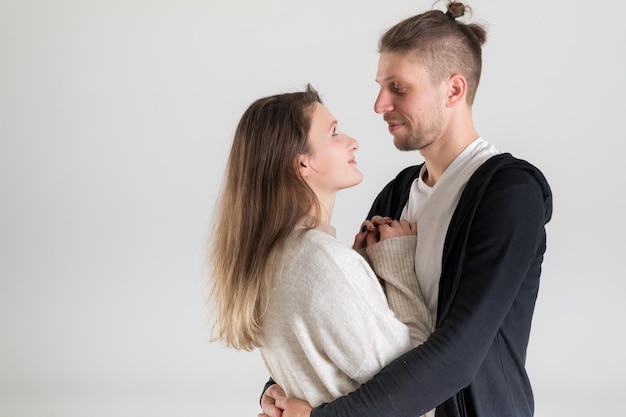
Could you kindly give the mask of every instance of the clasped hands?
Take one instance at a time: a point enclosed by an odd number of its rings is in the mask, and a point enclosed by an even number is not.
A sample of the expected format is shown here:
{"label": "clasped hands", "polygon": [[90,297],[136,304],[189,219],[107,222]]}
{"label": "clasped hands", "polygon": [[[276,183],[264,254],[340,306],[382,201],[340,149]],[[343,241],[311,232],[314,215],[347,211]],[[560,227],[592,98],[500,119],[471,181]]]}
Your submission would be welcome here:
{"label": "clasped hands", "polygon": [[370,220],[365,220],[362,224],[360,232],[356,235],[354,240],[353,249],[357,250],[369,247],[381,241],[391,238],[417,234],[417,226],[415,222],[411,222],[404,220],[397,221],[387,217],[376,215]]}

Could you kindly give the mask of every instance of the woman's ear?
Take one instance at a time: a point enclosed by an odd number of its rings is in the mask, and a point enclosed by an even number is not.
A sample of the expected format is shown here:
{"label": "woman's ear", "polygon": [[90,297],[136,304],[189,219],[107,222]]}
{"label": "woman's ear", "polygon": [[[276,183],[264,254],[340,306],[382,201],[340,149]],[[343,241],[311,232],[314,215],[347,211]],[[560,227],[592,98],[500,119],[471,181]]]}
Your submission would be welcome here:
{"label": "woman's ear", "polygon": [[305,178],[309,175],[310,171],[309,167],[310,167],[308,156],[309,155],[303,154],[298,157],[298,171],[300,175],[304,178]]}

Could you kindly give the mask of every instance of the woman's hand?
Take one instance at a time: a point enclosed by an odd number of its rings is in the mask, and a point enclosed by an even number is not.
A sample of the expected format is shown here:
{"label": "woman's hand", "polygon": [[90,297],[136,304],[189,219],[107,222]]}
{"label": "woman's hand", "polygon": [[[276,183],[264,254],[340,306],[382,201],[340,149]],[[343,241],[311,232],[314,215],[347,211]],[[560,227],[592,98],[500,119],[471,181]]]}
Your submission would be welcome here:
{"label": "woman's hand", "polygon": [[360,249],[371,246],[383,240],[391,238],[409,235],[417,235],[417,226],[415,222],[411,222],[404,220],[397,221],[390,218],[376,215],[370,220],[364,221],[360,232],[355,237],[353,249]]}
{"label": "woman's hand", "polygon": [[362,249],[378,242],[380,238],[378,226],[393,222],[390,217],[375,216],[370,220],[365,220],[362,224],[360,231],[355,237],[353,248],[354,250]]}
{"label": "woman's hand", "polygon": [[392,238],[396,237],[407,236],[412,236],[417,235],[417,227],[416,222],[410,222],[406,220],[402,220],[398,221],[394,220],[391,223],[379,225],[378,227],[379,237],[379,241],[381,241]]}

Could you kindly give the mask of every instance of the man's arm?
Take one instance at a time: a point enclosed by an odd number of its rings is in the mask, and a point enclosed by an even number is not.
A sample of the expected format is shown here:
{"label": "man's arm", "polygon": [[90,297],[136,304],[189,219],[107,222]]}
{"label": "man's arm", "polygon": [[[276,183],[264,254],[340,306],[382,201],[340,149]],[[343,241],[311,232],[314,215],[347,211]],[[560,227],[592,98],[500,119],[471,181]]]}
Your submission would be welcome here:
{"label": "man's arm", "polygon": [[[495,176],[472,218],[466,242],[455,254],[463,257],[462,277],[458,281],[454,297],[438,324],[438,328],[424,344],[399,357],[353,393],[313,409],[310,417],[347,417],[357,415],[364,417],[419,415],[437,406],[471,383],[518,294],[529,272],[538,276],[537,263],[540,265],[545,247],[545,209],[542,189],[534,178],[521,170],[505,170],[506,174]],[[457,273],[456,270],[443,273]]]}

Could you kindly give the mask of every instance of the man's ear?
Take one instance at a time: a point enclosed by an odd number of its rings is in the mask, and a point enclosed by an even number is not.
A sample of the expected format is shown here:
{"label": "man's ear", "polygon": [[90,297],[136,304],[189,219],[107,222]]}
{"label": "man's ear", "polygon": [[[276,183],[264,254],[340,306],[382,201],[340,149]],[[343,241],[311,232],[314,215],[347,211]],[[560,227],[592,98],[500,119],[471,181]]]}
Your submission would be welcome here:
{"label": "man's ear", "polygon": [[447,102],[448,107],[453,107],[464,101],[467,91],[467,84],[465,78],[460,74],[456,73],[451,75],[448,81],[447,86]]}

